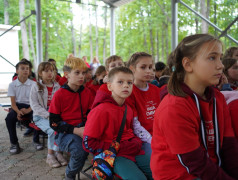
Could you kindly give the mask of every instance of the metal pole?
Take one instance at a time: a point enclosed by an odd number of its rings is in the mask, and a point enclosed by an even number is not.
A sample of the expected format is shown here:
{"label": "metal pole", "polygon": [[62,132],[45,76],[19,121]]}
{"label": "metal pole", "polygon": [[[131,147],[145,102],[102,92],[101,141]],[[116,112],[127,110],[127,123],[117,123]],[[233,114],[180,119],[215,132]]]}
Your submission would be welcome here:
{"label": "metal pole", "polygon": [[1,55],[0,56],[0,57],[6,61],[14,67],[16,66],[13,64],[4,57]]}
{"label": "metal pole", "polygon": [[177,15],[178,13],[177,0],[171,0],[172,17],[172,22],[171,20],[172,26],[172,49],[173,51],[176,47],[178,43],[178,30]]}
{"label": "metal pole", "polygon": [[225,35],[232,25],[238,20],[238,15],[228,26],[220,35],[219,38],[220,38]]}
{"label": "metal pole", "polygon": [[36,62],[35,67],[39,67],[38,66],[42,61],[43,52],[42,49],[42,33],[41,16],[41,0],[35,0],[36,12],[36,46],[37,58]]}
{"label": "metal pole", "polygon": [[111,11],[111,21],[110,36],[110,55],[115,55],[116,53],[116,49],[115,45],[116,47],[115,40],[116,42],[115,35],[115,9],[114,7],[110,7]]}
{"label": "metal pole", "polygon": [[[220,32],[223,32],[221,29],[214,24],[208,20],[203,16],[201,15],[190,7],[185,3],[183,1],[179,0],[178,1],[178,2],[185,6],[187,8],[195,14],[205,21],[210,25],[216,29]],[[226,38],[227,37],[231,40],[237,44],[238,44],[238,41],[229,35],[225,34]]]}
{"label": "metal pole", "polygon": [[16,26],[27,19],[28,18],[33,15],[37,13],[33,10],[32,9],[31,14],[24,18],[16,24],[14,25],[10,28],[1,34],[0,37],[7,33],[8,32]]}

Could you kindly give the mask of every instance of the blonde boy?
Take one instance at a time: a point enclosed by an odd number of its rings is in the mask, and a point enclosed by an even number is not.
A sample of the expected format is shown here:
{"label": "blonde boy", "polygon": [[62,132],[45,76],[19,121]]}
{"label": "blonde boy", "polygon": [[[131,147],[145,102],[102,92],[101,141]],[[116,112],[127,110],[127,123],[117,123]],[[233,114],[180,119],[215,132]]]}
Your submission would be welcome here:
{"label": "blonde boy", "polygon": [[93,100],[90,90],[83,86],[85,76],[85,72],[87,68],[86,64],[79,58],[73,57],[69,57],[64,64],[63,70],[68,83],[62,86],[55,94],[53,98],[49,109],[50,115],[50,125],[57,133],[55,141],[61,151],[65,151],[70,153],[71,157],[68,165],[66,169],[65,180],[73,180],[79,170],[81,170],[87,158],[88,153],[83,150],[82,144],[82,140],[85,122],[86,122],[86,117],[91,108]]}

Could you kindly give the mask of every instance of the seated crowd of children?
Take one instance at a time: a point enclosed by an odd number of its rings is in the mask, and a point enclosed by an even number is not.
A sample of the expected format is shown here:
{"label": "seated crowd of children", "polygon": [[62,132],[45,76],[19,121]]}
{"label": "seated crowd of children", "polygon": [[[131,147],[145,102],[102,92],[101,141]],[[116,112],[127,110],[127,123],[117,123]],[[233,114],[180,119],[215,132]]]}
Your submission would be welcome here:
{"label": "seated crowd of children", "polygon": [[[227,180],[238,179],[238,124],[237,120],[238,100],[238,47],[230,47],[223,56],[222,42],[209,34],[195,34],[184,38],[168,58],[167,65],[161,62],[154,63],[152,55],[144,52],[137,52],[131,55],[130,59],[125,64],[120,56],[114,55],[107,58],[103,67],[97,59],[90,67],[85,56],[81,59],[73,56],[68,57],[64,63],[63,69],[64,73],[63,78],[58,72],[54,58],[39,64],[36,76],[32,71],[32,65],[28,60],[22,59],[16,66],[16,72],[8,90],[8,95],[11,99],[11,109],[6,118],[6,123],[11,143],[10,154],[18,154],[22,150],[19,145],[16,130],[16,123],[19,121],[27,126],[32,119],[35,125],[48,135],[48,152],[46,160],[50,167],[54,168],[67,165],[65,173],[65,180],[73,180],[78,172],[82,169],[89,153],[96,155],[110,148],[111,143],[116,140],[125,111],[126,111],[126,123],[121,137],[120,146],[114,164],[113,172],[122,179],[170,179],[207,180],[214,179]],[[36,150],[44,149],[39,140],[39,133],[35,130],[33,140]],[[63,157],[63,152],[69,153],[70,157],[69,162]]]}

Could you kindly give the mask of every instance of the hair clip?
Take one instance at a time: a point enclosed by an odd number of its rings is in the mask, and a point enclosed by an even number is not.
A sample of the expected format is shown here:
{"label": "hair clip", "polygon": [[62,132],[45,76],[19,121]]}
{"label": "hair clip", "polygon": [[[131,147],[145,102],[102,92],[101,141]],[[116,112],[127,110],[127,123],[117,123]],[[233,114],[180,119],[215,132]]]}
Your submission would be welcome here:
{"label": "hair clip", "polygon": [[172,66],[172,71],[173,73],[176,69],[175,66]]}

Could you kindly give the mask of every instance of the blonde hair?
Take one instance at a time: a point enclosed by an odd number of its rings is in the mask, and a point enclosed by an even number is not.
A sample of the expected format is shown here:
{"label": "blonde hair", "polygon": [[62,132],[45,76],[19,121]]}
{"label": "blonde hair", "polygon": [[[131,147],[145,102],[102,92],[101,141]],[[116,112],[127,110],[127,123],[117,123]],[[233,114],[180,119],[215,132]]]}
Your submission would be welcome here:
{"label": "blonde hair", "polygon": [[79,69],[86,70],[87,70],[88,67],[87,66],[83,60],[79,58],[75,57],[69,57],[69,59],[68,57],[64,63],[63,71],[66,72],[71,72],[69,71]]}

